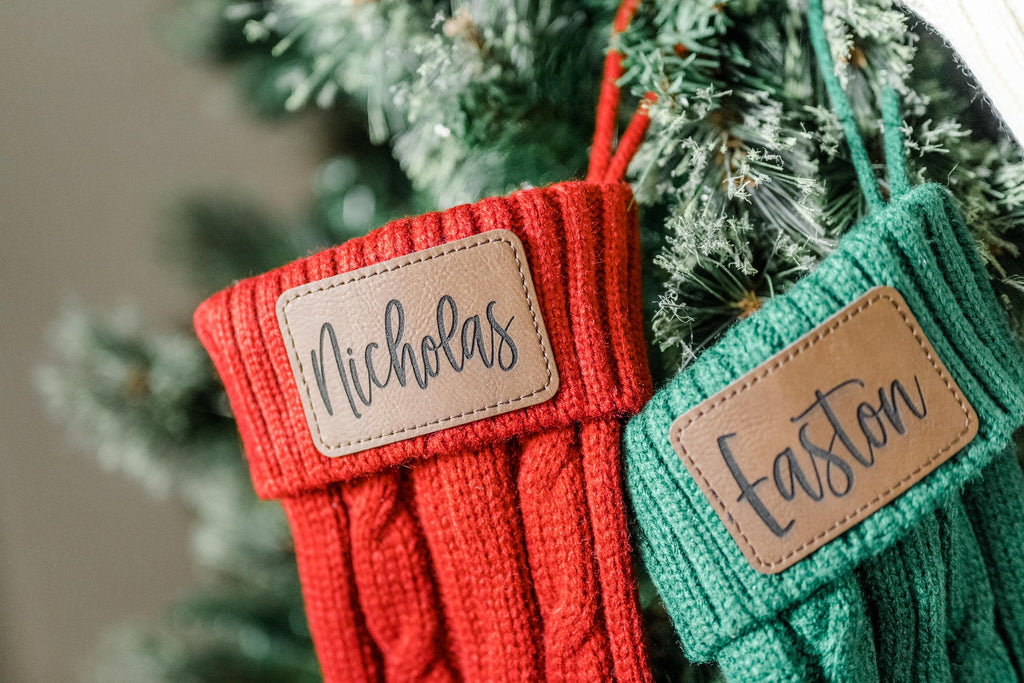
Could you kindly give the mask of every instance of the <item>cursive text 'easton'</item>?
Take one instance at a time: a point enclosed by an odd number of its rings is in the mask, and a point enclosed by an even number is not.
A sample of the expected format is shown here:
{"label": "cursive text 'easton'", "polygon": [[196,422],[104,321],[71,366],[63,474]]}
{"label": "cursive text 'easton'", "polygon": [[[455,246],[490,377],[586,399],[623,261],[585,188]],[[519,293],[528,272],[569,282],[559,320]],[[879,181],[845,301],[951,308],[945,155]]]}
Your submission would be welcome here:
{"label": "cursive text 'easton'", "polygon": [[[717,437],[719,451],[741,492],[737,501],[748,503],[767,527],[780,538],[793,528],[794,520],[783,521],[781,511],[772,510],[762,487],[766,486],[787,503],[802,494],[817,503],[830,496],[841,499],[854,490],[859,469],[875,467],[877,452],[889,445],[892,437],[905,435],[927,417],[928,411],[919,381],[915,375],[916,401],[899,380],[877,389],[877,402],[851,400],[848,395],[837,401],[837,394],[866,386],[861,379],[849,379],[826,391],[814,390],[815,400],[790,422],[796,425],[794,439],[799,445],[788,446],[771,458],[771,475],[752,479],[743,469],[739,461],[749,462],[734,453],[729,441],[738,435],[734,432]],[[824,428],[816,431],[828,435],[826,439],[812,438],[811,430],[814,423]]]}

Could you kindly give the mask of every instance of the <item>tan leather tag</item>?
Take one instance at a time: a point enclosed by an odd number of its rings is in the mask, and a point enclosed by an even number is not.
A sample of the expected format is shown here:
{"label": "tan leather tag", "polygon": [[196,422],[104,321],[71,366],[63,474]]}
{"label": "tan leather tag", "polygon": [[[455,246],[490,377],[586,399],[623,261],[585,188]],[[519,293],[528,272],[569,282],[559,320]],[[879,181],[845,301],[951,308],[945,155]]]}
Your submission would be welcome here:
{"label": "tan leather tag", "polygon": [[544,402],[556,394],[559,379],[522,244],[514,232],[494,230],[291,289],[278,298],[277,315],[316,449],[327,456],[341,456]]}
{"label": "tan leather tag", "polygon": [[930,344],[898,290],[878,286],[748,374],[673,421],[669,440],[754,568],[763,573],[779,573],[855,525],[912,486],[971,441],[978,429],[978,418]]}

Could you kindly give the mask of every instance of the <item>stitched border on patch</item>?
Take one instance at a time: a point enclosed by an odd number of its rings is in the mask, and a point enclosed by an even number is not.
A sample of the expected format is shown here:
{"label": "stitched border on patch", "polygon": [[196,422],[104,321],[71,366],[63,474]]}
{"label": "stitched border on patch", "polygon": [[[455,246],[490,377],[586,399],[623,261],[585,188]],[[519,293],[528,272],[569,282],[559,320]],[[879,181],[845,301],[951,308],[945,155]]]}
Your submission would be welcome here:
{"label": "stitched border on patch", "polygon": [[551,385],[553,377],[548,347],[540,330],[537,309],[526,282],[526,277],[515,244],[503,237],[486,237],[487,233],[482,233],[477,241],[427,256],[410,255],[389,260],[391,264],[378,270],[340,281],[307,290],[287,298],[281,306],[282,316],[289,342],[288,346],[301,377],[302,388],[312,403],[312,392],[287,319],[287,308],[295,301],[306,296],[363,280],[452,254],[488,244],[499,242],[508,246],[516,263],[524,296],[530,311],[536,337],[541,349],[547,374],[544,385],[529,393],[478,408],[442,418],[368,437],[332,444],[325,443],[316,411],[311,411],[319,443],[328,451],[376,441],[407,432],[473,415],[528,399],[548,389]]}
{"label": "stitched border on patch", "polygon": [[[799,554],[850,521],[863,517],[869,512],[874,512],[880,502],[891,494],[905,487],[908,482],[916,479],[920,473],[955,447],[959,450],[959,441],[970,431],[971,413],[965,399],[949,376],[938,363],[926,345],[923,332],[909,313],[899,302],[883,291],[867,298],[857,307],[848,311],[817,331],[784,355],[726,394],[721,396],[673,430],[670,437],[680,452],[701,478],[705,489],[713,495],[712,503],[724,518],[728,519],[743,539],[751,555],[762,568],[771,569]],[[904,323],[911,332],[929,363],[962,410],[965,417],[964,427],[953,439],[913,471],[855,510],[780,558],[769,561],[760,555],[737,521],[729,512],[715,489],[682,443],[682,431],[718,407],[766,378],[809,349],[881,299],[885,299],[896,309]]]}

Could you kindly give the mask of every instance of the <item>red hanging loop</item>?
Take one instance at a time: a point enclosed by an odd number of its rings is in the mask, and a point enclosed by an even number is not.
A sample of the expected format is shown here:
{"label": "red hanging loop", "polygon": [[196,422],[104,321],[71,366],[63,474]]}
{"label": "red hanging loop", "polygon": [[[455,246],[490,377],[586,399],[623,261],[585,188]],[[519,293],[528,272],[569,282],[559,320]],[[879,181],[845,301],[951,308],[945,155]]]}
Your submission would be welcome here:
{"label": "red hanging loop", "polygon": [[[606,56],[600,96],[597,109],[594,140],[589,161],[587,180],[598,182],[614,182],[620,180],[624,175],[629,163],[642,142],[650,122],[648,108],[658,99],[654,93],[648,93],[645,97],[627,128],[618,148],[612,156],[612,145],[620,101],[620,89],[618,81],[624,73],[623,64],[624,56],[613,46]],[[627,29],[639,5],[640,0],[623,0],[614,19],[612,34],[613,40]]]}
{"label": "red hanging loop", "polygon": [[623,178],[630,163],[643,141],[650,124],[649,107],[658,99],[654,93],[648,93],[642,101],[619,142],[618,148],[607,167],[601,181],[606,182],[617,182]]}

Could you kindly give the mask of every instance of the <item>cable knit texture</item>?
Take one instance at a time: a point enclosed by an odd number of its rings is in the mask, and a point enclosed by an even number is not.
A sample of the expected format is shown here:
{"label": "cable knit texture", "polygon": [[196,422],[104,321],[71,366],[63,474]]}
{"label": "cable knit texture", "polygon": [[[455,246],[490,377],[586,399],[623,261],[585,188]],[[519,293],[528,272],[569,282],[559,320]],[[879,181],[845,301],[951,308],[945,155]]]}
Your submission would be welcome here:
{"label": "cable knit texture", "polygon": [[[640,629],[619,471],[620,419],[639,410],[651,392],[640,317],[639,260],[635,204],[628,184],[569,182],[394,222],[365,236],[237,284],[205,301],[195,313],[196,329],[222,377],[239,426],[257,492],[264,498],[282,498],[293,531],[310,628],[327,680],[650,680]],[[500,227],[514,231],[524,244],[561,380],[557,396],[545,403],[339,458],[325,458],[313,446],[275,313],[276,299],[287,289]]]}

